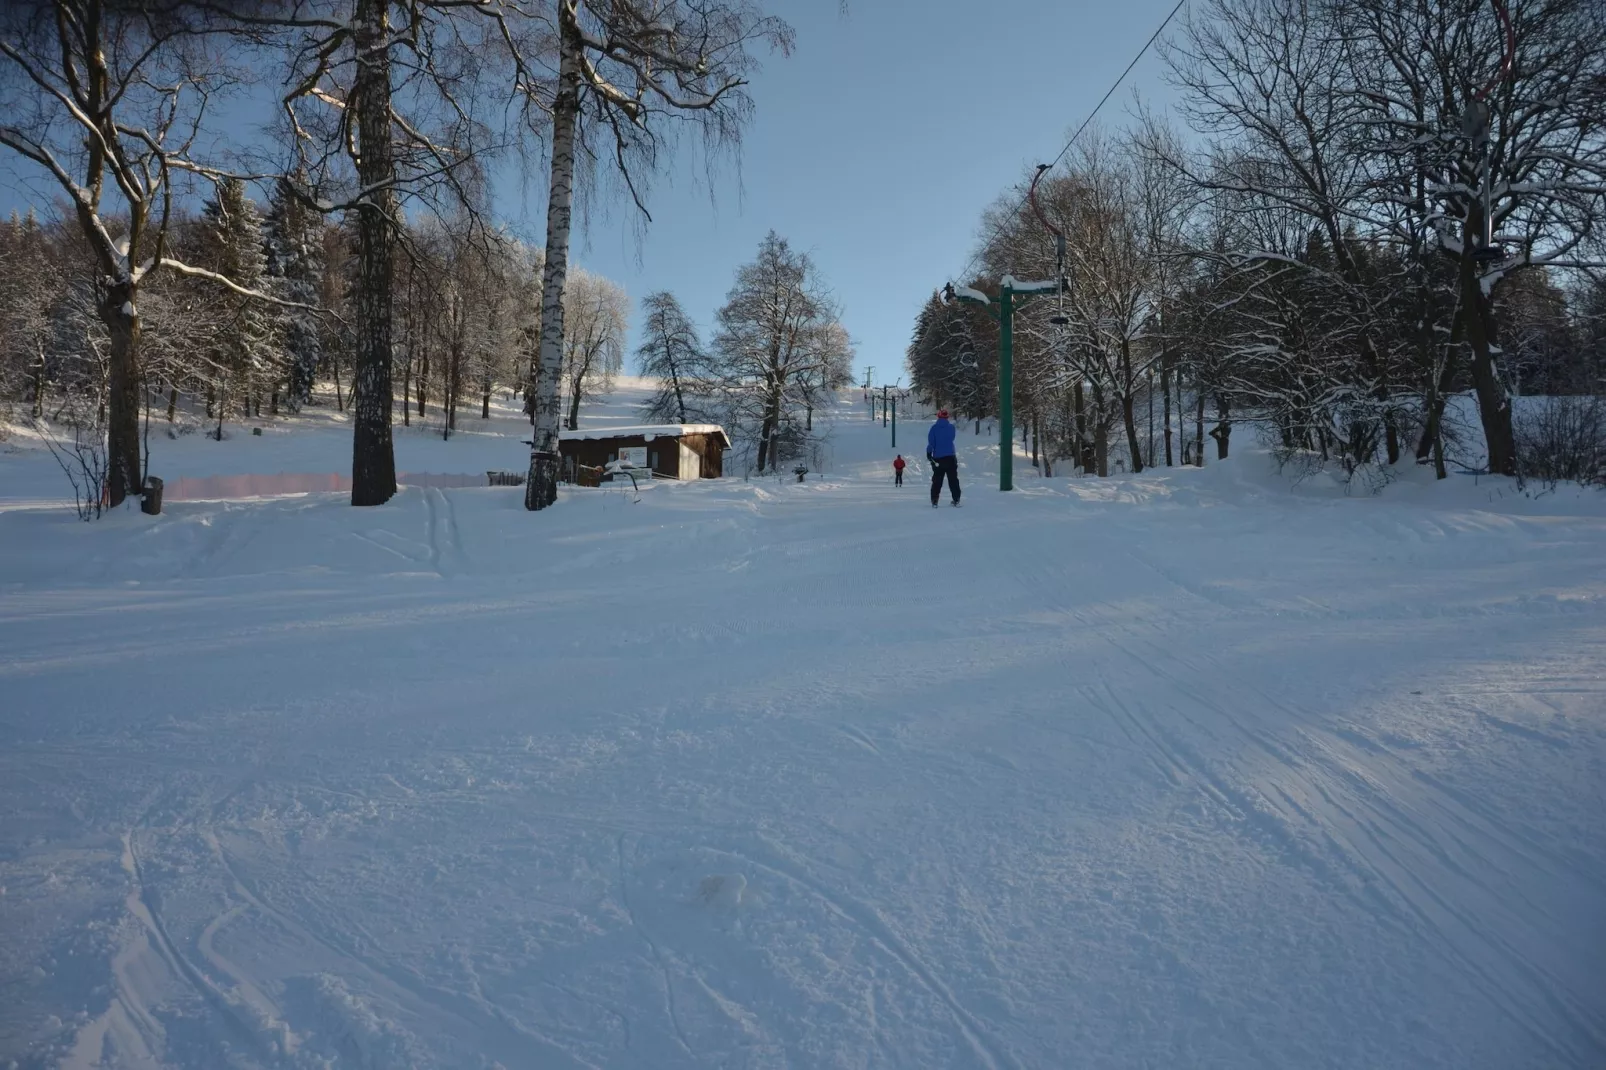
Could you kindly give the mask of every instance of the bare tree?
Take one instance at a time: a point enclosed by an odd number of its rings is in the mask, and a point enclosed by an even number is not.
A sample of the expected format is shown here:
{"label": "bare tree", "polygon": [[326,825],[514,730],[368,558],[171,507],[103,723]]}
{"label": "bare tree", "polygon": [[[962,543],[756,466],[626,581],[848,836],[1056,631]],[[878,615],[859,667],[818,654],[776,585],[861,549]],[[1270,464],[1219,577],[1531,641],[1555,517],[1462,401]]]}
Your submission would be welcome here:
{"label": "bare tree", "polygon": [[296,190],[304,203],[325,212],[351,212],[355,217],[353,428],[353,505],[375,505],[387,501],[396,491],[391,427],[395,246],[403,236],[403,201],[415,200],[438,212],[468,211],[476,226],[482,225],[484,158],[498,148],[490,121],[513,89],[532,86],[540,79],[532,63],[552,37],[545,13],[509,0],[269,0],[256,9],[234,14],[243,24],[291,35],[292,71],[283,100],[289,139],[296,157],[288,173],[307,176],[307,188]]}
{"label": "bare tree", "polygon": [[[1445,260],[1454,268],[1452,347],[1439,377],[1444,385],[1454,380],[1456,351],[1466,348],[1492,472],[1518,474],[1508,382],[1498,366],[1497,291],[1502,280],[1536,267],[1574,269],[1606,266],[1593,239],[1600,233],[1606,202],[1606,14],[1596,0],[1544,0],[1512,6],[1500,0],[1362,0],[1334,6],[1323,14],[1343,33],[1362,111],[1351,146],[1373,177],[1366,222],[1388,240]],[[1442,415],[1446,389],[1434,389],[1417,457],[1427,459]]]}
{"label": "bare tree", "polygon": [[1212,137],[1204,167],[1174,159],[1202,189],[1225,196],[1238,211],[1269,211],[1282,218],[1295,213],[1306,232],[1318,231],[1332,259],[1324,269],[1233,237],[1232,255],[1279,262],[1297,270],[1330,272],[1331,294],[1355,321],[1353,369],[1348,378],[1358,386],[1354,412],[1380,426],[1390,464],[1399,458],[1400,446],[1397,406],[1381,353],[1362,265],[1350,235],[1368,183],[1366,160],[1352,150],[1364,111],[1346,37],[1329,16],[1332,6],[1324,0],[1213,0],[1187,27],[1183,41],[1167,51],[1174,79],[1185,92],[1184,110],[1196,127]]}
{"label": "bare tree", "polygon": [[59,369],[53,344],[54,331],[51,310],[68,286],[64,252],[51,228],[43,227],[31,211],[24,219],[14,215],[8,223],[0,224],[0,397],[14,399],[28,398],[30,415],[37,419],[44,415],[47,394]]}
{"label": "bare tree", "polygon": [[0,10],[0,143],[37,167],[63,193],[99,271],[97,311],[108,335],[107,490],[112,506],[140,490],[141,290],[161,271],[203,276],[239,292],[247,291],[231,279],[179,261],[167,241],[176,197],[183,198],[185,180],[221,174],[194,151],[210,103],[234,84],[236,76],[225,55],[233,37],[221,33],[218,20],[200,6],[180,3],[121,3],[114,0],[13,0]]}
{"label": "bare tree", "polygon": [[711,396],[708,360],[694,325],[671,292],[659,291],[644,298],[643,341],[636,351],[641,374],[658,378],[659,385],[653,396],[643,405],[647,418],[654,421],[690,422],[692,416],[701,417]]}
{"label": "bare tree", "polygon": [[622,287],[608,279],[582,270],[576,270],[566,290],[565,337],[563,371],[568,400],[567,427],[577,430],[581,405],[587,397],[611,392],[615,377],[622,368],[626,333],[628,329],[628,296]]}
{"label": "bare tree", "polygon": [[781,460],[781,440],[790,439],[795,445],[807,429],[795,427],[795,407],[806,407],[812,383],[840,383],[852,350],[844,351],[845,334],[840,331],[838,310],[809,256],[792,250],[786,240],[771,231],[761,243],[756,260],[738,269],[736,281],[718,315],[719,328],[714,341],[714,355],[728,420],[749,440],[756,451],[756,470],[774,469]]}

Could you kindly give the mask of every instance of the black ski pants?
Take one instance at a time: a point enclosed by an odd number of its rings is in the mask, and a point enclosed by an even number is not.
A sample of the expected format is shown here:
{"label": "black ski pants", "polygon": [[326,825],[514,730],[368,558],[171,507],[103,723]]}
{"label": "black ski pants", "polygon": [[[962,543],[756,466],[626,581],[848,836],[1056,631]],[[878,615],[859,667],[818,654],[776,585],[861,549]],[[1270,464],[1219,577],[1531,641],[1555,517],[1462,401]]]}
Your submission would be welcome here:
{"label": "black ski pants", "polygon": [[931,490],[931,500],[934,505],[939,499],[943,480],[946,476],[952,501],[957,504],[962,496],[957,473],[957,456],[950,456],[933,458]]}

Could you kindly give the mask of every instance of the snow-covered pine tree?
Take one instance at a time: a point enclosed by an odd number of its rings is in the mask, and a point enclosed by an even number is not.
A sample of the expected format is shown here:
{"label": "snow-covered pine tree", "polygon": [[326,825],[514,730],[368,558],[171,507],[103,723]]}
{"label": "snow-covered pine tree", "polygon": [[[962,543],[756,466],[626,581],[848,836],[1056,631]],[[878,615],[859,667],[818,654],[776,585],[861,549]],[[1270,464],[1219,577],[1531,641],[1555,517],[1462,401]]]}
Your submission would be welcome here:
{"label": "snow-covered pine tree", "polygon": [[[266,244],[266,272],[281,297],[299,304],[318,306],[323,288],[325,219],[294,196],[282,182],[274,190],[265,220]],[[322,355],[321,324],[309,309],[285,309],[282,319],[284,361],[287,374],[286,401],[293,412],[308,400]],[[306,186],[304,177],[298,184]]]}
{"label": "snow-covered pine tree", "polygon": [[[279,351],[280,308],[230,291],[219,291],[214,299],[218,320],[223,329],[211,355],[216,379],[218,435],[232,406],[245,418],[260,412],[264,389],[276,389],[283,367]],[[267,277],[263,224],[260,212],[248,195],[243,182],[230,178],[218,183],[216,197],[205,204],[204,215],[207,266],[248,289],[259,290]]]}

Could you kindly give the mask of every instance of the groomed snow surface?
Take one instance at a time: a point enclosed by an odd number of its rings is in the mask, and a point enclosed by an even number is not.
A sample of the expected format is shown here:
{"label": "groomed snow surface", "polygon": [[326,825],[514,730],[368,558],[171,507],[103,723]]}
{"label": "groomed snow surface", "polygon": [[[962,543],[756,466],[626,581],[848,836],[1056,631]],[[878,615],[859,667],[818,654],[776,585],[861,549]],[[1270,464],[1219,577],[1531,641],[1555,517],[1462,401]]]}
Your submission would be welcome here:
{"label": "groomed snow surface", "polygon": [[[564,492],[555,510],[526,514],[518,488],[407,489],[385,507],[355,510],[336,493],[268,500],[169,503],[159,519],[127,510],[90,525],[36,499],[62,489],[48,459],[28,447],[1,454],[0,623],[0,1066],[87,1068],[1033,1067],[1510,1068],[1606,1066],[1606,499],[1569,490],[1534,498],[1464,475],[1437,486],[1413,473],[1378,496],[1347,497],[1326,477],[1293,485],[1253,451],[1226,463],[1105,480],[1022,477],[1015,494],[996,492],[996,445],[962,431],[963,509],[926,505],[920,423],[900,427],[910,485],[893,489],[886,433],[850,394],[837,414],[828,472],[807,482],[728,480]],[[222,442],[155,440],[156,474],[343,470],[348,432],[325,416]],[[400,467],[439,472],[523,467],[522,426],[506,407],[500,420],[449,443],[398,430]],[[633,420],[628,390],[592,422]]]}

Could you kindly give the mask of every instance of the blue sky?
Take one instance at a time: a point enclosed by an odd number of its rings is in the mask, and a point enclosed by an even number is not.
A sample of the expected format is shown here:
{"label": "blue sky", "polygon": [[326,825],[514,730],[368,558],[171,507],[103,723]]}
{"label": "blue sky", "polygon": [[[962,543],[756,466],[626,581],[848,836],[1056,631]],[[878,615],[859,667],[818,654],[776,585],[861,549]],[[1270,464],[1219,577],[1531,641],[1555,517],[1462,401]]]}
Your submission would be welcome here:
{"label": "blue sky", "polygon": [[[918,308],[931,292],[964,267],[975,243],[980,213],[1028,167],[1052,159],[1176,1],[1132,0],[1119,4],[992,2],[852,0],[845,16],[833,0],[790,0],[770,6],[797,29],[797,49],[789,59],[769,59],[751,88],[758,110],[743,147],[739,183],[733,167],[713,188],[717,205],[710,206],[708,186],[693,184],[695,153],[656,186],[649,206],[655,219],[638,247],[623,204],[612,206],[610,220],[595,220],[576,246],[580,262],[623,283],[636,298],[656,289],[670,288],[706,332],[730,286],[735,267],[754,256],[759,240],[772,228],[812,255],[843,306],[843,319],[857,345],[859,368],[875,365],[877,383],[903,374],[902,359]],[[1100,113],[1100,122],[1119,124],[1130,111],[1132,87],[1153,101],[1170,100],[1157,56],[1149,54]],[[539,221],[542,208],[532,203],[528,216]]]}
{"label": "blue sky", "polygon": [[[573,246],[575,262],[623,283],[635,301],[657,289],[671,289],[707,336],[739,265],[753,257],[762,236],[772,228],[813,257],[843,307],[843,320],[857,345],[860,377],[873,364],[877,383],[903,375],[902,356],[918,309],[929,293],[963,268],[974,246],[980,213],[1030,166],[1051,159],[1171,8],[1175,0],[1128,0],[1119,4],[935,0],[851,0],[845,15],[834,0],[784,0],[765,5],[797,30],[797,49],[790,58],[768,57],[750,89],[758,107],[738,161],[726,163],[710,183],[702,173],[701,151],[687,151],[655,181],[648,200],[654,219],[642,235],[628,202],[595,203]],[[496,211],[528,239],[544,238],[544,174],[505,177],[497,186]],[[1130,112],[1133,88],[1158,105],[1171,99],[1153,52],[1139,64],[1099,117],[1101,125],[1120,125]],[[7,159],[0,163],[0,210],[35,199],[45,184]]]}

